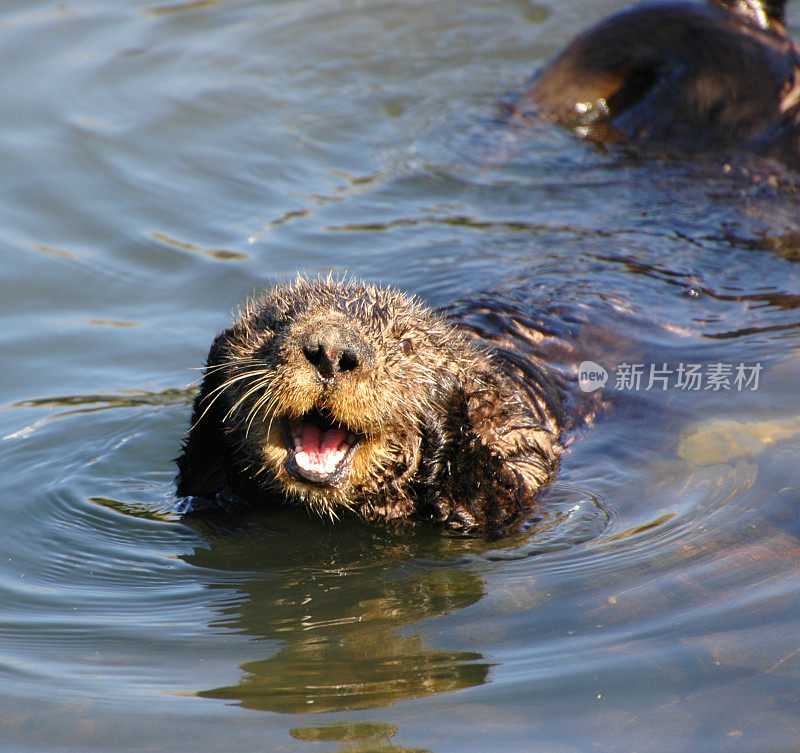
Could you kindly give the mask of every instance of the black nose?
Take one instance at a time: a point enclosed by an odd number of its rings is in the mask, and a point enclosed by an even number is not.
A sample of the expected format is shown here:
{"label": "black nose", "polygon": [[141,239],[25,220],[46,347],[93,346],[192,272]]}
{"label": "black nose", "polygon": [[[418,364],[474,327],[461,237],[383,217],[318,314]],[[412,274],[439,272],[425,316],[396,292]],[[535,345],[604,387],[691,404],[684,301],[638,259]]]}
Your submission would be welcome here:
{"label": "black nose", "polygon": [[307,334],[302,338],[301,347],[306,358],[324,379],[330,379],[340,372],[352,371],[358,367],[361,360],[359,356],[360,346],[347,334],[335,329],[331,329]]}

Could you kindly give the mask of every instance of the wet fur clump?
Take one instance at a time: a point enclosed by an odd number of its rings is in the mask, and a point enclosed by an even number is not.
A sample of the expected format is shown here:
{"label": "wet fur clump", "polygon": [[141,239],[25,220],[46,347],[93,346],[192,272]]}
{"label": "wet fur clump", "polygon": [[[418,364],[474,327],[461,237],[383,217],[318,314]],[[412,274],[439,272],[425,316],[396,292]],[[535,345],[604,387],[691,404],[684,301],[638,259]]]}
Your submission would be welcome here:
{"label": "wet fur clump", "polygon": [[457,320],[439,314],[397,290],[347,281],[300,279],[289,285],[279,285],[246,307],[232,326],[217,336],[209,353],[203,385],[195,401],[191,429],[179,460],[178,495],[189,497],[266,504],[281,500],[303,504],[320,515],[335,518],[349,510],[367,519],[425,518],[453,530],[496,531],[531,508],[538,491],[554,474],[562,447],[563,395],[556,379],[531,359],[495,347]]}

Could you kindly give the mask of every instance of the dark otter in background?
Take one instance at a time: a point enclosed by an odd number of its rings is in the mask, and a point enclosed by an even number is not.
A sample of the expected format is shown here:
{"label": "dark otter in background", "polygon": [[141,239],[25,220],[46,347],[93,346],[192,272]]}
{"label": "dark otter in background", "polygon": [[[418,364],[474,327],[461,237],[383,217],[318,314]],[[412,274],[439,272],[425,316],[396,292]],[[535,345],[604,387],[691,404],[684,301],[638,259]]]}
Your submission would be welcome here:
{"label": "dark otter in background", "polygon": [[576,38],[537,77],[514,105],[515,117],[541,116],[580,129],[585,135],[601,139],[629,139],[639,142],[672,146],[689,152],[737,147],[779,158],[794,168],[800,167],[800,54],[784,30],[784,0],[721,0],[706,2],[658,2],[637,6],[609,17]]}
{"label": "dark otter in background", "polygon": [[277,498],[296,500],[331,518],[349,509],[368,519],[425,518],[452,529],[491,532],[528,510],[557,467],[564,423],[564,394],[559,377],[544,368],[541,355],[552,335],[531,320],[510,316],[487,337],[482,323],[507,313],[499,306],[488,309],[480,304],[449,319],[396,290],[343,281],[298,279],[293,285],[280,285],[246,308],[232,327],[218,335],[210,350],[203,384],[194,404],[193,424],[179,461],[178,495],[213,499],[239,499],[255,503]]}

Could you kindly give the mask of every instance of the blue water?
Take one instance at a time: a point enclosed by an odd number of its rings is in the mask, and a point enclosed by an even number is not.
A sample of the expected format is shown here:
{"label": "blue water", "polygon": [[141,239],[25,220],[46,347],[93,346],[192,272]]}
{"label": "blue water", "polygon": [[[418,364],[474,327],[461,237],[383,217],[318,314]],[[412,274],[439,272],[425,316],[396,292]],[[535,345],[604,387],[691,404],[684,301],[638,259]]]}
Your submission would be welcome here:
{"label": "blue water", "polygon": [[[800,395],[800,199],[795,178],[772,164],[688,161],[602,149],[552,127],[516,130],[503,123],[498,103],[585,24],[625,4],[619,0],[523,2],[231,0],[179,3],[6,2],[0,12],[0,192],[0,347],[0,750],[12,753],[99,751],[470,751],[780,753],[800,749],[800,515]],[[483,291],[561,302],[590,322],[597,362],[609,372],[607,411],[574,438],[534,528],[501,541],[451,539],[421,525],[399,532],[353,522],[333,526],[291,509],[257,510],[242,518],[179,519],[172,512],[174,464],[207,348],[239,304],[271,280],[298,272],[345,272],[411,289],[436,306]],[[623,363],[675,370],[682,365],[760,367],[758,389],[616,389]],[[800,2],[789,2],[789,19],[800,22]]]}

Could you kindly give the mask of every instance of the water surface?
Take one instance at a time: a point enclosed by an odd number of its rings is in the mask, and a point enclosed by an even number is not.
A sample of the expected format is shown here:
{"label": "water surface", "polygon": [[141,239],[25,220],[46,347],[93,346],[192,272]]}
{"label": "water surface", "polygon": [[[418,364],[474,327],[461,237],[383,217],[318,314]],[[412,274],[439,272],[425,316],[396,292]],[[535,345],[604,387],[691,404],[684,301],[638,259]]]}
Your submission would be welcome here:
{"label": "water surface", "polygon": [[[497,103],[589,21],[624,5],[620,0],[417,2],[339,0],[69,3],[7,1],[0,13],[0,160],[0,309],[3,377],[0,381],[0,746],[5,751],[255,751],[498,750],[782,753],[800,748],[800,580],[798,334],[800,327],[800,199],[792,177],[775,165],[692,161],[603,150],[549,126],[520,132],[503,124]],[[435,305],[480,293],[553,303],[590,326],[598,364],[609,370],[608,410],[573,441],[534,527],[501,541],[452,539],[418,525],[399,532],[353,522],[332,526],[296,510],[257,510],[241,518],[180,519],[171,515],[174,463],[207,347],[246,295],[298,272],[346,272],[413,290]],[[678,389],[673,378],[685,365],[760,368],[758,388]],[[671,371],[669,388],[615,389],[623,363]],[[800,19],[800,3],[789,2],[789,19]]]}

